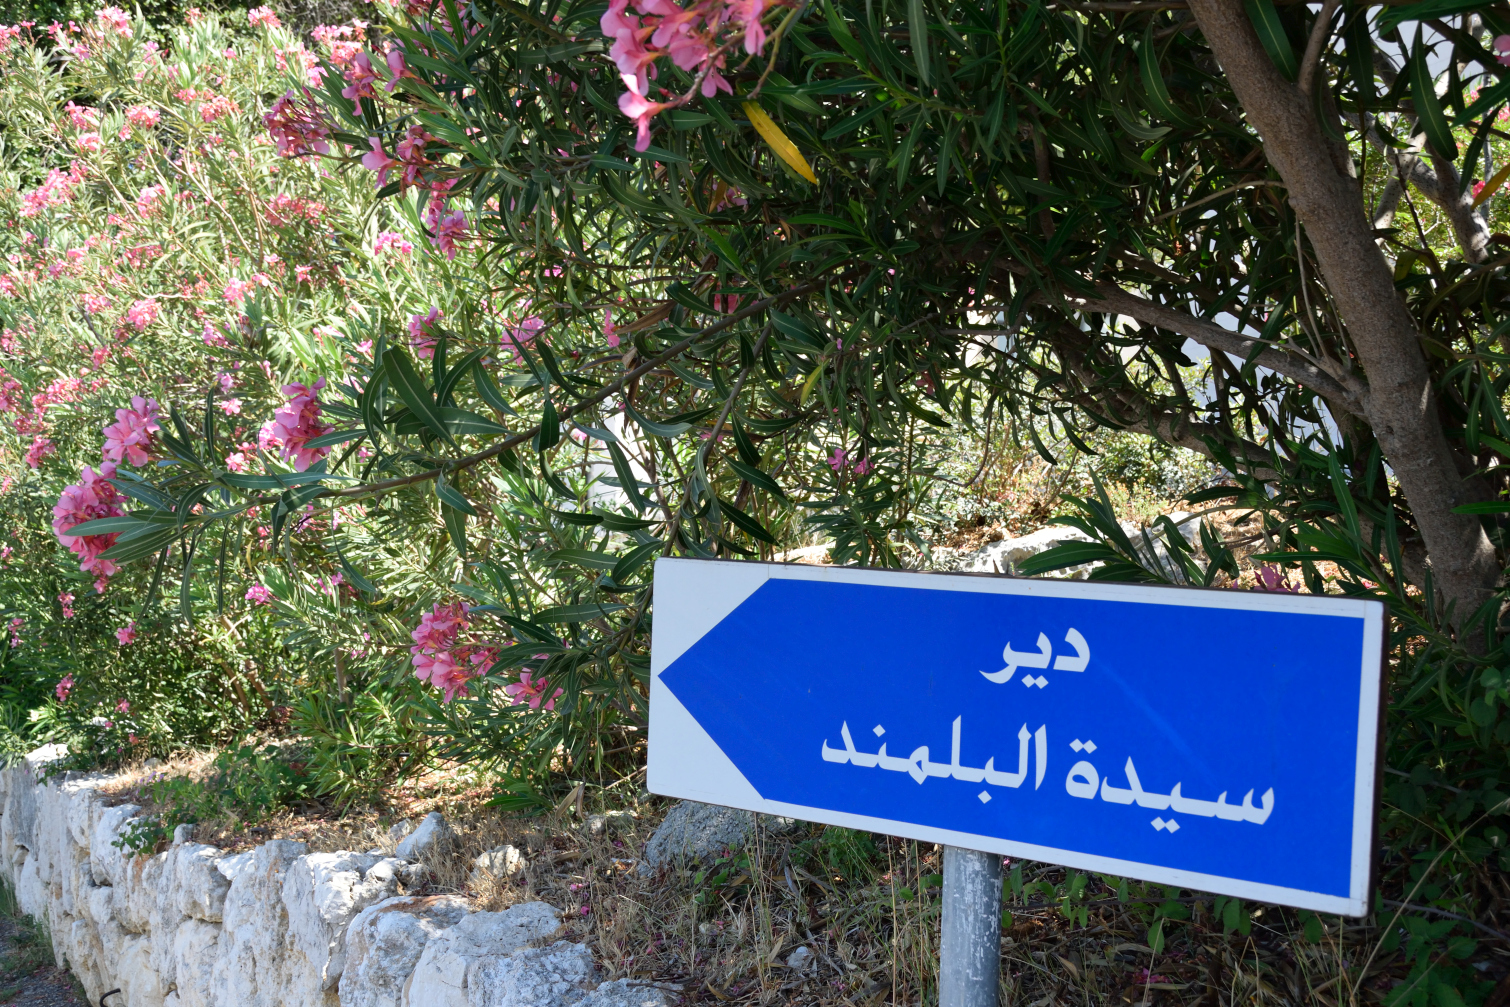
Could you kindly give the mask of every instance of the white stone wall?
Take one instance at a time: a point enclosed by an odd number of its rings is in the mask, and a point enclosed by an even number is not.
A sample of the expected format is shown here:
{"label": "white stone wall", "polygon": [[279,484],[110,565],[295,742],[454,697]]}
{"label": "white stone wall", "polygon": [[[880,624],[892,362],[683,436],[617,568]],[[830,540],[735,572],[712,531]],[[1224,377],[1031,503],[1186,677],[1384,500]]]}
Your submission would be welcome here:
{"label": "white stone wall", "polygon": [[39,785],[40,768],[63,751],[49,745],[0,773],[0,871],[13,882],[23,912],[48,922],[57,963],[76,973],[93,1003],[115,988],[109,1007],[570,1007],[665,1007],[659,988],[602,982],[586,946],[561,942],[534,948],[559,928],[555,910],[543,903],[527,903],[500,913],[477,913],[460,898],[398,896],[398,881],[411,867],[401,860],[357,852],[309,853],[306,844],[278,839],[229,857],[214,847],[184,841],[155,856],[131,857],[111,844],[138,809],[131,805],[105,807],[97,790],[110,777],[72,773]]}

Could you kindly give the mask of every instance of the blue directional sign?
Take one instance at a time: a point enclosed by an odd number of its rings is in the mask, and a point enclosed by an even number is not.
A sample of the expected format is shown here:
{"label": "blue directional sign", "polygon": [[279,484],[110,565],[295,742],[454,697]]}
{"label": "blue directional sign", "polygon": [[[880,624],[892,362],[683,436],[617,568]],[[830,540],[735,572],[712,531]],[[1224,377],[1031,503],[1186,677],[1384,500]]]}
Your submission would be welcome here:
{"label": "blue directional sign", "polygon": [[648,783],[654,793],[935,842],[1329,913],[1362,915],[1368,912],[1385,611],[1379,602],[1314,596],[661,558],[656,565]]}

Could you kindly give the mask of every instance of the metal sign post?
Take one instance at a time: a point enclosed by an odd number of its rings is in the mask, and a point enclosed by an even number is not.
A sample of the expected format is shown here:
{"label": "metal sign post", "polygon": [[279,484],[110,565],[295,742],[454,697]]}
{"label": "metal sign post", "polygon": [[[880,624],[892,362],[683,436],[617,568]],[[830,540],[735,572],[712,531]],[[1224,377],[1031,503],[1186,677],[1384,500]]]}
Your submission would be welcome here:
{"label": "metal sign post", "polygon": [[1000,966],[1001,859],[999,855],[947,846],[944,851],[943,901],[940,949],[940,1007],[997,1007]]}
{"label": "metal sign post", "polygon": [[[947,845],[944,938],[946,996],[978,987],[979,972],[954,949],[985,947],[984,920],[999,917],[1000,886],[984,888],[985,854],[1011,856],[1332,914],[1365,915],[1369,909],[1384,608],[1379,602],[1331,597],[664,558],[656,563],[648,782],[655,793]],[[962,992],[946,1006],[995,1002],[994,971],[988,1001]],[[979,912],[950,914],[949,906],[976,899]]]}

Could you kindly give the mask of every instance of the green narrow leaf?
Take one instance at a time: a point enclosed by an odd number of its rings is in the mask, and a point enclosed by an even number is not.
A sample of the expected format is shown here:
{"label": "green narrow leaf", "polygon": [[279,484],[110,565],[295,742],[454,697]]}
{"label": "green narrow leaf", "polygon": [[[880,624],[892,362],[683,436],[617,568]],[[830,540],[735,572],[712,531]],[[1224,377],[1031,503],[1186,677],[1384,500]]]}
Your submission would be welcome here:
{"label": "green narrow leaf", "polygon": [[735,459],[726,459],[729,466],[744,479],[756,487],[767,491],[784,500],[788,499],[781,487],[774,478],[760,469]]}
{"label": "green narrow leaf", "polygon": [[611,579],[619,584],[623,584],[630,577],[650,558],[663,550],[664,544],[657,540],[639,546],[623,556],[614,566],[610,575]]}
{"label": "green narrow leaf", "polygon": [[1299,63],[1272,0],[1244,0],[1247,12],[1263,46],[1275,65],[1288,80],[1295,81],[1299,72]]}
{"label": "green narrow leaf", "polygon": [[424,384],[404,350],[395,347],[388,349],[384,356],[385,369],[389,382],[416,418],[454,448],[455,443],[450,432],[437,412],[430,391]]}
{"label": "green narrow leaf", "polygon": [[764,528],[756,518],[738,508],[726,500],[720,499],[719,503],[721,513],[729,518],[731,522],[751,537],[774,546],[778,544],[777,540],[768,530]]}
{"label": "green narrow leaf", "polygon": [[534,447],[537,452],[543,452],[559,443],[560,437],[560,422],[548,388],[545,392],[540,424],[534,440]]}
{"label": "green narrow leaf", "polygon": [[908,0],[908,9],[910,40],[914,60],[920,79],[926,84],[931,83],[930,58],[928,39],[928,19],[923,0]]}
{"label": "green narrow leaf", "polygon": [[516,412],[503,397],[500,389],[489,373],[479,365],[474,372],[475,384],[478,394],[486,404],[501,414],[508,416],[518,416]]}
{"label": "green narrow leaf", "polygon": [[444,504],[470,516],[477,516],[477,512],[464,495],[447,483],[443,476],[435,480],[435,491],[437,496]]}
{"label": "green narrow leaf", "polygon": [[1157,51],[1152,32],[1153,23],[1150,19],[1138,52],[1144,85],[1149,101],[1150,108],[1158,117],[1170,122],[1189,123],[1189,118],[1176,105],[1168,89],[1159,65]]}
{"label": "green narrow leaf", "polygon": [[468,554],[468,546],[465,529],[466,515],[461,511],[442,503],[442,517],[449,536],[459,555],[465,558]]}
{"label": "green narrow leaf", "polygon": [[742,460],[751,466],[758,466],[762,458],[737,418],[733,421],[734,433],[734,438],[737,450]]}
{"label": "green narrow leaf", "polygon": [[1457,158],[1458,149],[1435,88],[1435,81],[1427,61],[1427,46],[1423,44],[1421,31],[1418,27],[1410,65],[1410,93],[1419,121],[1428,141],[1436,153],[1454,162]]}
{"label": "green narrow leaf", "polygon": [[637,480],[627,458],[617,443],[608,443],[606,447],[610,454],[616,475],[624,492],[636,510],[643,511],[651,507],[651,503],[640,492]]}

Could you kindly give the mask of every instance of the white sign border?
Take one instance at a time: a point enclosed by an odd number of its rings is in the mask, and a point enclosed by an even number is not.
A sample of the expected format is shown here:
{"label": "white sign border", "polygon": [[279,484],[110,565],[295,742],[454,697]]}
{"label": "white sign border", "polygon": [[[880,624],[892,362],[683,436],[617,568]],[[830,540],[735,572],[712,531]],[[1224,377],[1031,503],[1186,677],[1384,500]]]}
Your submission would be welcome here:
{"label": "white sign border", "polygon": [[[656,561],[646,788],[656,794],[982,851],[1252,900],[1353,917],[1368,915],[1371,905],[1378,778],[1385,605],[1379,601],[1325,596],[958,574],[936,574],[874,569],[673,558]],[[1027,596],[1055,597],[1206,608],[1280,612],[1362,619],[1364,626],[1349,893],[1346,897],[1199,873],[880,818],[765,800],[661,681],[659,675],[770,578]]]}

